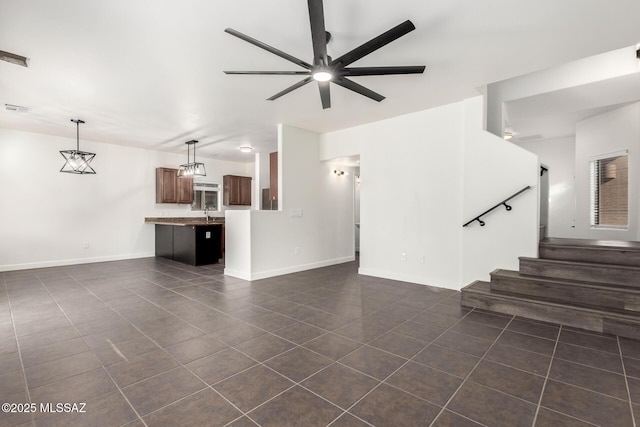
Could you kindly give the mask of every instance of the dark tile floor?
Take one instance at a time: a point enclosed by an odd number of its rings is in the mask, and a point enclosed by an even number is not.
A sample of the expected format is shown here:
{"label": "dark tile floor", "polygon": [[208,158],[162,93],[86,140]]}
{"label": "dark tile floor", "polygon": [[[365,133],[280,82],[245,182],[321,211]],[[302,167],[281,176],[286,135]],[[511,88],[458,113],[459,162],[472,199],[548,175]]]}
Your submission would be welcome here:
{"label": "dark tile floor", "polygon": [[350,263],[250,283],[222,275],[222,266],[191,267],[160,259],[136,260],[0,273],[0,401],[14,404],[0,414],[0,425],[73,426],[359,426],[633,426],[640,415],[640,342],[460,307],[459,292],[357,275],[357,265]]}

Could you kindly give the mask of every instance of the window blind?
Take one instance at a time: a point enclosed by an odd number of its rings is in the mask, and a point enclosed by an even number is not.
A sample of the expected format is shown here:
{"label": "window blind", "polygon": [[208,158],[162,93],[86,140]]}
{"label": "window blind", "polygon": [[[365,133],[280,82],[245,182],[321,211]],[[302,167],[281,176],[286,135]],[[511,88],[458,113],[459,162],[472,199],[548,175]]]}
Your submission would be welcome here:
{"label": "window blind", "polygon": [[591,187],[590,210],[590,221],[592,226],[607,226],[626,227],[628,223],[628,154],[594,159],[590,163],[590,179]]}

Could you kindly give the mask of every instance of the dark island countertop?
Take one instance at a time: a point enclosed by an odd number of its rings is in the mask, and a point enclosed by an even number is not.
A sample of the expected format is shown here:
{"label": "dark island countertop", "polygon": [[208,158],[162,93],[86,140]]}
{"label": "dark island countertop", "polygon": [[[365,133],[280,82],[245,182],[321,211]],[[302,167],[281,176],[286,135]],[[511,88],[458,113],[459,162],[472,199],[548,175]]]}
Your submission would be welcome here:
{"label": "dark island countertop", "polygon": [[224,217],[212,217],[208,219],[204,217],[145,217],[145,223],[161,225],[186,226],[203,225],[207,226],[212,225],[224,225],[225,221]]}

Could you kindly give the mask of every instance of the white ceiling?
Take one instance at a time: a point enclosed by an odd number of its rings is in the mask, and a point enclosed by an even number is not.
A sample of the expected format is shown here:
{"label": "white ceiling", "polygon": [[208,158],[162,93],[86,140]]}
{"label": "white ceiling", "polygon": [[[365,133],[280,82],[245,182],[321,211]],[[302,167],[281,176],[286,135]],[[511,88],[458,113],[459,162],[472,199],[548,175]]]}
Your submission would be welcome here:
{"label": "white ceiling", "polygon": [[253,156],[237,152],[239,145],[253,145],[257,152],[276,149],[276,123],[284,123],[319,132],[336,130],[461,100],[478,94],[486,84],[640,42],[640,3],[636,0],[484,0],[435,0],[428,2],[412,0],[325,0],[325,24],[334,37],[327,50],[335,58],[409,18],[418,29],[353,64],[358,65],[427,65],[424,75],[360,77],[353,79],[388,98],[378,103],[332,84],[332,109],[322,110],[316,84],[310,84],[275,101],[264,100],[301,79],[295,76],[226,76],[221,70],[297,70],[295,65],[223,32],[229,26],[308,62],[312,52],[307,5],[304,0],[239,0],[227,1],[195,0],[120,0],[98,1],[74,0],[0,0],[0,49],[31,58],[28,69],[0,61],[0,102],[30,107],[29,114],[0,110],[0,126],[74,138],[73,116],[87,121],[81,128],[80,139],[178,152],[186,152],[185,141],[199,139],[198,155],[238,161],[253,161]]}
{"label": "white ceiling", "polygon": [[515,133],[512,142],[524,142],[536,139],[551,139],[574,136],[576,129],[576,123],[580,121],[621,107],[630,103],[640,101],[640,68],[634,73],[630,74],[539,94],[511,101],[505,103],[505,108],[508,113],[507,129]]}

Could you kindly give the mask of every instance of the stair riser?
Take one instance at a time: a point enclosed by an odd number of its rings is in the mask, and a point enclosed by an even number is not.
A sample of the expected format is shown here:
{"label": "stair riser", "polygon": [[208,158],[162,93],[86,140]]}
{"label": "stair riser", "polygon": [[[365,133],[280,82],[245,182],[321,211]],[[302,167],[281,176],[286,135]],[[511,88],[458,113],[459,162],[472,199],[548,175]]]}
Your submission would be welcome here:
{"label": "stair riser", "polygon": [[462,305],[502,313],[514,315],[541,321],[558,323],[598,332],[602,332],[603,328],[603,324],[602,317],[595,314],[585,314],[581,316],[576,315],[575,311],[568,309],[557,309],[553,307],[530,303],[526,301],[519,301],[503,300],[492,295],[476,294],[469,292],[463,292],[462,297]]}
{"label": "stair riser", "polygon": [[529,296],[546,298],[555,300],[559,302],[574,303],[578,303],[640,312],[640,295],[634,294],[617,289],[595,289],[591,287],[583,287],[578,284],[570,284],[548,283],[534,279],[529,279],[497,276],[491,275],[491,289],[504,292]]}
{"label": "stair riser", "polygon": [[477,308],[534,319],[558,323],[583,329],[626,337],[634,339],[640,339],[640,321],[624,320],[608,316],[604,314],[590,313],[579,310],[574,310],[568,307],[558,307],[525,301],[506,300],[499,297],[468,291],[462,291],[462,305]]}
{"label": "stair riser", "polygon": [[623,268],[618,268],[614,266],[607,266],[558,264],[539,259],[520,259],[519,270],[521,274],[551,278],[565,279],[595,283],[604,283],[640,288],[640,272]]}
{"label": "stair riser", "polygon": [[621,249],[600,249],[592,247],[578,248],[580,247],[566,247],[550,245],[540,245],[539,250],[539,258],[581,262],[589,262],[602,264],[625,265],[629,266],[640,267],[640,252]]}

